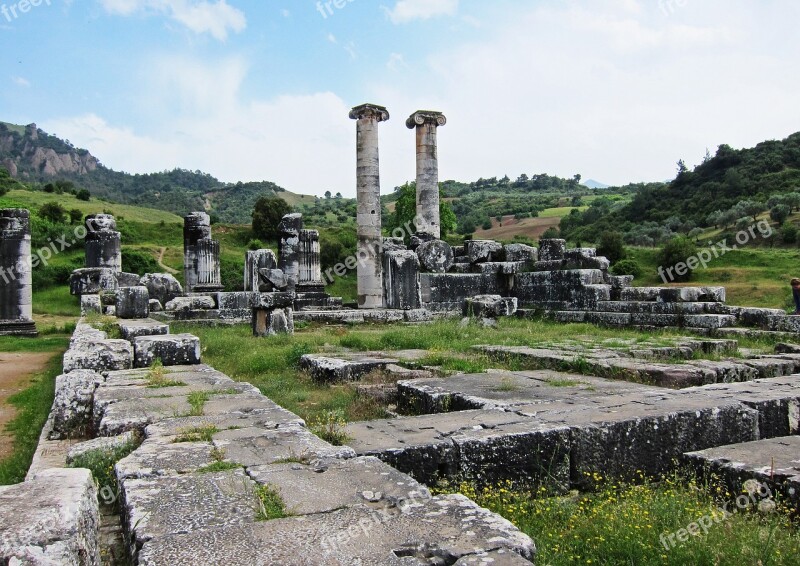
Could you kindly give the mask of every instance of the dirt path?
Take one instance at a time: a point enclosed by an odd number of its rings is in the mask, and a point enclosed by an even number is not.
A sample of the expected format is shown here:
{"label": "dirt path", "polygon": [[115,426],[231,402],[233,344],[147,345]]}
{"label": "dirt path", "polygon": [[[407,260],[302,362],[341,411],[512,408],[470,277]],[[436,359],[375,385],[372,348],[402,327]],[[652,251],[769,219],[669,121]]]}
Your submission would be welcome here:
{"label": "dirt path", "polygon": [[13,419],[16,413],[16,408],[6,402],[9,397],[26,388],[32,375],[44,370],[49,360],[57,354],[53,353],[10,353],[0,352],[0,461],[11,454],[13,447],[13,436],[5,430],[7,423]]}
{"label": "dirt path", "polygon": [[159,266],[167,273],[174,275],[178,273],[178,271],[165,265],[163,262],[164,257],[167,247],[161,247],[159,257],[157,261]]}

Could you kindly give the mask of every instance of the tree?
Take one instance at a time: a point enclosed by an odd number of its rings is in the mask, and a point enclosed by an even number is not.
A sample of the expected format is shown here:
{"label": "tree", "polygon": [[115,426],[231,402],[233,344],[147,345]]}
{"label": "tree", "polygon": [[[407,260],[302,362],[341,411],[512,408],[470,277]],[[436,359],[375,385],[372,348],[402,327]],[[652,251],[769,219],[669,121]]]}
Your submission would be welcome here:
{"label": "tree", "polygon": [[784,204],[788,205],[792,210],[800,210],[800,193],[796,192],[792,192],[784,195]]}
{"label": "tree", "polygon": [[70,221],[71,224],[79,224],[83,219],[83,212],[78,209],[73,209],[69,211]]}
{"label": "tree", "polygon": [[332,194],[330,190],[329,190],[325,192],[324,195],[326,199],[330,199],[332,198]]}
{"label": "tree", "polygon": [[556,228],[551,226],[544,232],[540,238],[540,240],[547,239],[555,239],[559,238],[560,234],[559,230]]}
{"label": "tree", "polygon": [[764,203],[756,201],[745,200],[747,201],[742,201],[736,205],[737,209],[742,211],[746,215],[752,217],[754,223],[755,221],[756,223],[758,215],[765,211],[767,207]]}
{"label": "tree", "polygon": [[659,257],[659,264],[662,270],[670,279],[671,282],[685,282],[691,279],[693,271],[687,263],[691,263],[689,260],[697,255],[697,248],[693,241],[686,237],[682,236],[670,240],[664,247]]}
{"label": "tree", "polygon": [[770,215],[771,219],[780,225],[783,225],[789,216],[791,212],[791,208],[785,204],[779,204],[770,209]]}
{"label": "tree", "polygon": [[[410,223],[413,227],[413,222],[417,215],[416,198],[416,183],[413,182],[405,184],[398,189],[399,197],[396,203],[394,214],[390,216],[387,228],[390,232],[396,229],[404,229]],[[440,189],[440,205],[439,210],[441,237],[445,238],[447,234],[455,233],[457,229],[457,219],[449,203],[444,200],[444,197]]]}
{"label": "tree", "polygon": [[91,197],[90,192],[86,189],[80,189],[77,193],[76,198],[79,200],[85,201],[89,201]]}
{"label": "tree", "polygon": [[38,213],[38,216],[43,219],[53,223],[59,223],[63,221],[66,211],[63,206],[56,202],[50,202],[41,206]]}
{"label": "tree", "polygon": [[694,240],[695,242],[699,241],[699,237],[705,232],[702,228],[696,227],[698,228],[693,228],[690,232],[689,230],[688,236]]}
{"label": "tree", "polygon": [[597,251],[598,255],[606,257],[613,264],[615,264],[626,257],[622,235],[618,232],[604,232],[601,236]]}
{"label": "tree", "polygon": [[267,241],[275,241],[279,238],[278,226],[284,216],[292,211],[291,207],[282,199],[277,197],[262,197],[256,202],[252,217],[252,229],[255,236],[260,239]]}
{"label": "tree", "polygon": [[798,235],[798,230],[792,223],[787,223],[782,226],[781,231],[781,238],[784,244],[796,244]]}
{"label": "tree", "polygon": [[716,228],[721,224],[723,213],[721,210],[716,210],[708,215],[706,219],[707,224]]}
{"label": "tree", "polygon": [[340,200],[343,198],[343,194],[342,196],[341,192],[337,192],[335,196],[335,199]]}

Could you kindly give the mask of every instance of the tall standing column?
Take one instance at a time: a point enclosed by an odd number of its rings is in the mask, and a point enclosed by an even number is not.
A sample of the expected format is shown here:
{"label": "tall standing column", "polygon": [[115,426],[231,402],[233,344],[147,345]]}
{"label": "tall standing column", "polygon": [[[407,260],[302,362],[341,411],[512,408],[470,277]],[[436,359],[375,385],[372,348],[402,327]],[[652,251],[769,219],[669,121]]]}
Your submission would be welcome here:
{"label": "tall standing column", "polygon": [[184,269],[185,283],[184,287],[187,293],[198,292],[217,292],[222,290],[220,271],[220,243],[211,239],[211,226],[209,214],[201,212],[194,212],[184,217]]}
{"label": "tall standing column", "polygon": [[108,268],[119,274],[122,270],[121,235],[116,229],[116,221],[114,216],[106,214],[96,214],[85,217],[85,223],[87,234],[85,240],[85,268]]}
{"label": "tall standing column", "polygon": [[420,110],[411,115],[405,123],[409,129],[416,129],[416,160],[417,168],[416,187],[418,224],[417,228],[419,233],[426,233],[437,239],[441,237],[439,185],[437,139],[437,127],[446,125],[446,117],[441,112]]}
{"label": "tall standing column", "polygon": [[32,267],[30,221],[29,211],[24,209],[2,209],[0,213],[0,334],[36,336],[35,325],[32,320]]}
{"label": "tall standing column", "polygon": [[385,107],[369,104],[365,104],[351,109],[350,118],[357,121],[357,188],[358,210],[357,216],[358,230],[358,299],[359,309],[377,309],[384,307],[382,261],[380,250],[382,244],[379,159],[379,145],[378,126],[380,122],[389,120],[390,115]]}

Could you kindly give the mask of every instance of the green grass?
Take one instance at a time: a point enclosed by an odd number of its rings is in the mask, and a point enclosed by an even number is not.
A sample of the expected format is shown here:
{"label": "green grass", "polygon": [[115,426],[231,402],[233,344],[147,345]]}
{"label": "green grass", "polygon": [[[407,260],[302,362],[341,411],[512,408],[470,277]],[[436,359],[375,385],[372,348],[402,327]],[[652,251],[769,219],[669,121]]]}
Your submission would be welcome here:
{"label": "green grass", "polygon": [[[38,444],[39,436],[48,416],[54,398],[55,378],[62,372],[62,356],[54,355],[44,371],[34,376],[28,388],[10,397],[7,401],[19,411],[5,429],[13,435],[13,454],[0,462],[0,485],[8,485],[23,482]],[[44,345],[38,343],[36,349],[24,349],[6,348],[8,340],[3,337],[0,341],[0,351],[53,351],[44,349]],[[59,339],[58,348],[66,349],[65,337],[47,337],[54,340]],[[49,343],[51,348],[56,344]]]}
{"label": "green grass", "polygon": [[79,318],[80,314],[80,303],[78,298],[71,296],[67,287],[59,286],[40,290],[34,290],[33,297],[33,308],[34,314],[44,314],[48,315]]}
{"label": "green grass", "polygon": [[193,392],[188,395],[187,400],[191,408],[187,416],[203,416],[205,405],[211,397],[211,393],[204,391],[196,391],[198,392]]}
{"label": "green grass", "polygon": [[113,449],[107,450],[98,450],[90,451],[78,457],[71,463],[70,468],[83,468],[91,470],[94,479],[99,489],[108,496],[108,501],[117,501],[119,490],[117,479],[114,469],[116,463],[136,450],[141,443],[141,439],[137,438]]}
{"label": "green grass", "polygon": [[204,426],[193,427],[181,430],[173,442],[176,443],[201,442],[211,442],[214,434],[221,432],[215,425],[209,424]]}
{"label": "green grass", "polygon": [[244,467],[240,464],[232,462],[219,461],[208,465],[198,468],[197,473],[204,474],[221,472],[238,469]]}
{"label": "green grass", "polygon": [[[800,553],[800,534],[784,508],[770,515],[747,510],[724,520],[718,509],[723,502],[735,500],[735,496],[714,485],[698,485],[697,481],[676,475],[657,482],[643,480],[636,485],[604,480],[598,476],[599,486],[596,492],[556,497],[549,496],[546,489],[527,491],[506,485],[479,490],[470,485],[461,485],[456,490],[471,498],[477,503],[505,517],[534,539],[537,546],[537,563],[552,566],[584,564],[649,566],[654,565],[717,565],[738,564],[774,566],[798,564]],[[698,522],[702,517],[715,517],[721,520],[697,536],[690,536],[685,543],[672,546],[667,536]],[[668,551],[661,540],[667,540]]]}
{"label": "green grass", "polygon": [[588,206],[575,207],[569,206],[571,207],[561,207],[545,209],[539,213],[538,217],[543,218],[563,218],[569,215],[573,209],[577,209],[582,212],[588,209]]}
{"label": "green grass", "polygon": [[162,210],[122,204],[117,204],[99,200],[94,197],[88,202],[80,200],[70,194],[58,194],[24,190],[11,190],[3,197],[26,208],[38,209],[45,203],[57,201],[68,210],[78,209],[85,215],[101,213],[109,211],[118,218],[122,218],[128,221],[147,223],[158,223],[162,221],[166,223],[183,224],[183,219],[176,215]]}
{"label": "green grass", "polygon": [[[724,286],[727,290],[727,303],[731,305],[785,309],[793,306],[789,282],[792,277],[800,277],[800,249],[773,249],[758,247],[750,247],[731,251],[712,261],[706,269],[700,269],[695,272],[691,281],[679,285],[714,286]],[[659,249],[651,248],[630,248],[629,256],[639,262],[646,274],[634,283],[640,286],[665,285],[657,273]]]}
{"label": "green grass", "polygon": [[260,485],[255,488],[255,495],[257,500],[256,521],[268,521],[287,517],[285,504],[277,490],[268,485]]}
{"label": "green grass", "polygon": [[[308,421],[326,418],[329,413],[339,411],[347,422],[383,418],[386,412],[378,405],[358,396],[351,385],[326,386],[316,383],[298,369],[298,362],[303,354],[341,351],[345,349],[380,352],[390,356],[395,350],[418,349],[427,352],[419,364],[440,366],[444,369],[478,374],[490,368],[517,370],[528,367],[515,360],[493,360],[472,348],[478,344],[545,347],[570,340],[574,343],[601,344],[605,341],[630,341],[634,344],[671,345],[686,332],[671,330],[655,333],[623,329],[612,329],[583,324],[560,324],[551,322],[514,319],[502,319],[497,329],[486,329],[477,325],[461,326],[458,321],[446,320],[424,325],[404,327],[376,325],[341,327],[310,325],[298,330],[294,336],[255,338],[248,327],[216,328],[184,324],[173,324],[174,333],[187,332],[197,335],[203,345],[203,361],[237,380],[252,383],[266,396]],[[758,341],[759,348],[769,349],[776,341]],[[580,369],[577,364],[562,369]]]}
{"label": "green grass", "polygon": [[50,334],[52,335],[41,336],[37,338],[31,338],[7,336],[0,336],[0,352],[29,352],[33,353],[50,352],[65,352],[69,343],[70,336],[65,334]]}

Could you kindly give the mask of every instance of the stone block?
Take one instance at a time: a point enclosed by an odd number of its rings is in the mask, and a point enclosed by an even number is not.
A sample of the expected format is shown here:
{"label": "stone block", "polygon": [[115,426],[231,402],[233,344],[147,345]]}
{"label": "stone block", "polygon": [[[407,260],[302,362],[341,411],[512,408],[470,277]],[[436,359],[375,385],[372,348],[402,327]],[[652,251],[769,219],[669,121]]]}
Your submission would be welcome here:
{"label": "stone block", "polygon": [[74,343],[64,355],[63,367],[64,373],[69,373],[74,370],[79,369],[93,370],[100,373],[111,371],[130,369],[133,363],[133,346],[126,340],[112,340],[88,341]]}
{"label": "stone block", "polygon": [[15,485],[0,487],[0,563],[11,565],[57,565],[100,566],[101,562],[99,539],[100,518],[96,487],[90,471],[85,469],[49,469],[40,472],[30,481]]}
{"label": "stone block", "polygon": [[[421,305],[421,299],[419,279],[420,269],[420,261],[417,253],[408,250],[402,251],[385,252],[383,255],[384,273],[383,281],[386,306],[390,309],[407,310],[419,309]],[[418,249],[422,249],[427,245],[436,243],[434,241],[421,245]]]}
{"label": "stone block", "polygon": [[560,261],[565,258],[566,250],[566,241],[561,239],[544,239],[540,241],[539,256],[539,261]]}
{"label": "stone block", "polygon": [[446,273],[454,263],[454,255],[451,246],[445,242],[440,240],[434,240],[420,244],[415,251],[422,267],[429,272],[438,273]]}
{"label": "stone block", "polygon": [[70,293],[75,296],[80,296],[88,294],[97,294],[102,291],[112,290],[116,290],[118,286],[117,276],[114,270],[109,268],[88,268],[74,270],[70,277]]}
{"label": "stone block", "polygon": [[259,289],[268,292],[286,292],[290,284],[287,274],[282,269],[272,268],[259,270],[260,284]]}
{"label": "stone block", "polygon": [[101,314],[102,310],[102,304],[99,295],[81,295],[81,316],[84,317],[90,314]]}
{"label": "stone block", "polygon": [[147,288],[143,286],[137,286],[133,287],[125,287],[121,288],[117,291],[116,306],[116,316],[121,319],[145,319],[149,317],[149,293]]}
{"label": "stone block", "polygon": [[177,335],[155,336],[146,336],[135,338],[133,342],[134,348],[134,367],[139,368],[148,368],[159,358],[164,366],[196,365],[201,363],[201,352],[200,341],[196,336],[188,334],[179,334]]}
{"label": "stone block", "polygon": [[163,306],[177,298],[183,295],[183,288],[179,281],[172,275],[164,273],[147,274],[140,279],[139,285],[147,287],[151,299],[157,299]]}
{"label": "stone block", "polygon": [[504,259],[502,256],[503,248],[502,244],[495,241],[487,240],[469,240],[465,242],[465,250],[470,262],[474,264],[492,261],[500,261]]}
{"label": "stone block", "polygon": [[149,302],[149,308],[150,312],[163,312],[164,308],[161,302],[157,299],[150,299]]}
{"label": "stone block", "polygon": [[262,250],[246,251],[244,278],[244,292],[257,292],[261,291],[261,285],[260,272],[263,268],[269,270],[278,268],[278,262],[274,252],[268,249],[260,249]]}
{"label": "stone block", "polygon": [[132,341],[136,338],[143,336],[150,336],[165,335],[169,334],[169,325],[164,323],[159,322],[152,319],[142,319],[133,321],[127,320],[123,320],[119,322],[120,331],[123,339]]}
{"label": "stone block", "polygon": [[211,296],[199,295],[194,296],[178,297],[165,304],[165,310],[168,312],[182,312],[198,310],[212,310],[216,309],[216,304],[214,300]]}
{"label": "stone block", "polygon": [[293,306],[295,294],[287,292],[282,292],[280,293],[261,293],[259,297],[257,297],[255,306],[256,308],[265,309],[288,308]]}
{"label": "stone block", "polygon": [[253,335],[259,337],[275,336],[282,334],[294,334],[294,312],[292,308],[265,308],[257,307],[252,310],[252,323]]}
{"label": "stone block", "polygon": [[728,308],[730,314],[736,316],[738,320],[741,324],[765,329],[769,327],[769,319],[774,316],[781,317],[786,315],[785,311],[775,309],[737,307],[732,306]]}
{"label": "stone block", "polygon": [[56,378],[55,397],[51,411],[53,422],[53,429],[50,439],[62,439],[87,436],[91,428],[93,399],[96,385],[102,381],[102,376],[94,371],[88,370],[76,370],[60,375]]}
{"label": "stone block", "polygon": [[139,286],[141,278],[138,274],[132,273],[121,272],[117,274],[118,284],[119,288]]}
{"label": "stone block", "polygon": [[478,318],[492,318],[512,316],[516,313],[518,306],[518,302],[517,298],[506,297],[504,298],[497,295],[482,295],[465,299],[462,314],[465,316],[470,316]]}
{"label": "stone block", "polygon": [[229,310],[248,309],[252,308],[258,304],[260,298],[259,293],[249,292],[234,292],[230,293],[217,293],[212,296],[219,310]]}
{"label": "stone block", "polygon": [[515,243],[517,244],[509,244],[505,246],[505,258],[507,262],[521,262],[527,265],[531,265],[538,261],[538,249],[534,247],[523,244]]}
{"label": "stone block", "polygon": [[312,354],[308,354],[301,357],[299,365],[301,370],[306,371],[317,383],[338,383],[354,381],[376,370],[384,370],[387,365],[398,363],[398,359],[383,357],[377,354],[373,355],[366,353],[347,357],[343,356],[339,357]]}
{"label": "stone block", "polygon": [[90,453],[109,454],[113,454],[123,449],[127,448],[132,449],[140,443],[140,438],[136,432],[129,431],[120,435],[111,437],[100,437],[73,445],[67,454],[66,462],[69,467],[78,459]]}

